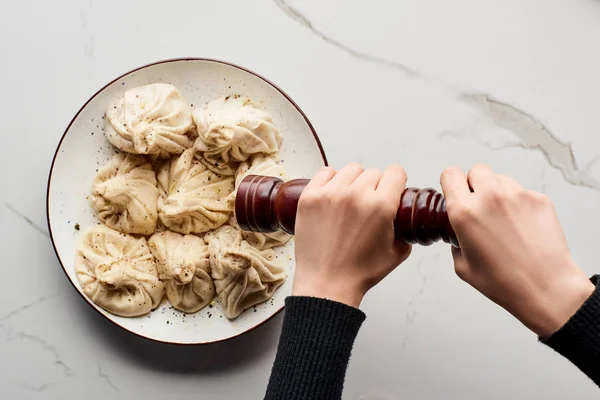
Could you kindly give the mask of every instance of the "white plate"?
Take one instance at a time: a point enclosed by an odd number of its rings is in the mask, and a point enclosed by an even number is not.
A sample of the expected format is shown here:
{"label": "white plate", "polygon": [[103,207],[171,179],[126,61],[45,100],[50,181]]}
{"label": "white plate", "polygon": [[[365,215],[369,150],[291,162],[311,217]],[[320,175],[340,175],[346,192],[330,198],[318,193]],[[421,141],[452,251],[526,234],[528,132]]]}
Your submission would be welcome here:
{"label": "white plate", "polygon": [[[234,321],[229,321],[223,314],[218,305],[206,308],[195,314],[185,314],[171,308],[166,300],[154,311],[148,315],[136,318],[124,318],[113,315],[98,307],[84,295],[73,269],[75,250],[81,234],[98,221],[87,199],[97,169],[106,163],[115,151],[105,138],[103,116],[109,101],[133,87],[158,82],[174,84],[195,108],[201,107],[210,100],[226,94],[244,94],[263,103],[284,135],[284,142],[279,156],[283,161],[289,176],[295,178],[310,177],[327,162],[316,134],[309,121],[297,105],[277,86],[249,70],[221,61],[205,59],[176,59],[157,62],[131,71],[112,81],[89,99],[69,124],[57,148],[50,172],[47,196],[47,215],[50,234],[58,258],[66,274],[77,290],[91,306],[111,321],[133,333],[157,341],[181,344],[201,344],[225,340],[242,334],[264,323],[284,308],[284,298],[290,294],[294,268],[292,243],[280,250],[287,263],[288,279],[269,301],[246,311]],[[77,223],[81,227],[79,231],[74,228]]]}

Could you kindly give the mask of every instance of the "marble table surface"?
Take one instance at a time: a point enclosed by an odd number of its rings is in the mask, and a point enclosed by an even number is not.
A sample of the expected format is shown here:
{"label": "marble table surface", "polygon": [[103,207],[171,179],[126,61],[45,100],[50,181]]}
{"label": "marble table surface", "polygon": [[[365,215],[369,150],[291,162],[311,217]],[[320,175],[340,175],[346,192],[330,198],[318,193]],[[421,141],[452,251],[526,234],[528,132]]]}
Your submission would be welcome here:
{"label": "marble table surface", "polygon": [[[590,274],[600,271],[594,244],[600,233],[600,119],[598,115],[600,84],[600,0],[376,0],[366,1],[334,0],[44,1],[22,0],[6,6],[0,26],[3,118],[0,205],[3,288],[0,297],[0,399],[259,398],[263,395],[276,349],[282,315],[252,333],[229,342],[205,347],[180,348],[146,342],[118,329],[85,305],[66,279],[53,252],[46,225],[45,200],[47,176],[56,144],[74,113],[102,85],[127,70],[160,59],[188,56],[219,58],[246,66],[276,82],[300,104],[318,131],[333,167],[355,160],[374,168],[398,162],[406,167],[411,185],[438,187],[439,174],[445,166],[484,163],[553,198],[576,261]],[[368,317],[356,341],[343,395],[349,399],[597,399],[599,390],[569,363],[538,342],[532,332],[455,277],[448,247],[440,244],[415,250],[411,258],[368,295],[362,306]]]}

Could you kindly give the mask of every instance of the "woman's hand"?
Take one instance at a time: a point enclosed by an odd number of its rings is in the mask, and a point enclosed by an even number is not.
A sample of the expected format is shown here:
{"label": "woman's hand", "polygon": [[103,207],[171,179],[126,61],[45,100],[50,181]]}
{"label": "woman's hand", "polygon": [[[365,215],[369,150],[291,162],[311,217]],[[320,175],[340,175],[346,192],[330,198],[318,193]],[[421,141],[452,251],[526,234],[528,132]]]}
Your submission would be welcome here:
{"label": "woman's hand", "polygon": [[548,337],[562,327],[594,291],[594,286],[572,258],[565,238],[552,204],[546,196],[523,188],[511,178],[496,174],[487,166],[474,166],[466,177],[460,169],[452,168],[445,170],[441,177],[441,184],[447,203],[448,216],[460,242],[460,250],[453,248],[456,274],[483,294],[511,313],[530,329],[542,337]]}
{"label": "woman's hand", "polygon": [[304,189],[299,201],[296,223],[296,269],[292,294],[299,296],[308,296],[325,298],[358,307],[365,293],[379,282],[408,257],[412,248],[408,245],[395,241],[393,224],[407,179],[404,169],[398,166],[389,167],[384,173],[375,169],[364,171],[360,164],[350,164],[338,172],[331,168],[322,168]]}

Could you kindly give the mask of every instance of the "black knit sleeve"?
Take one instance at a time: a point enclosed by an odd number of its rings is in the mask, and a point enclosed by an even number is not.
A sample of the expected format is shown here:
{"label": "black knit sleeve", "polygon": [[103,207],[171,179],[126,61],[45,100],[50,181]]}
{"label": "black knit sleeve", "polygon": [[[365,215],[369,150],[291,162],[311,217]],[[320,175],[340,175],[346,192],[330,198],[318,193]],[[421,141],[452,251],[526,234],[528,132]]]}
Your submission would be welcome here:
{"label": "black knit sleeve", "polygon": [[596,285],[596,289],[593,293],[577,312],[562,328],[547,339],[542,339],[543,344],[544,343],[568,359],[595,382],[600,387],[600,275],[597,275],[592,278],[592,282]]}
{"label": "black knit sleeve", "polygon": [[282,331],[275,360],[265,398],[270,400],[275,399],[295,400],[306,399],[340,399],[342,394],[344,379],[352,347],[365,316],[362,311],[344,304],[324,299],[308,297],[287,297],[286,308]]}

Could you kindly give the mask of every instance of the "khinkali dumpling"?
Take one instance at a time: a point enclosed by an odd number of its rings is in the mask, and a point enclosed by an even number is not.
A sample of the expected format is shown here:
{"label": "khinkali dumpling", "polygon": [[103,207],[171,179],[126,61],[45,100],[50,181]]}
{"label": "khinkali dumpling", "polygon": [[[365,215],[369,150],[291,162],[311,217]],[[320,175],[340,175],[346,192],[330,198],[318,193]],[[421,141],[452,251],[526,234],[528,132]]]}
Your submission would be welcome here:
{"label": "khinkali dumpling", "polygon": [[202,238],[192,235],[183,235],[170,231],[153,234],[149,241],[150,250],[156,259],[160,279],[164,284],[167,298],[173,307],[182,311],[190,313],[198,311],[207,305],[214,298],[215,288],[210,273],[210,265],[208,247]]}
{"label": "khinkali dumpling", "polygon": [[273,250],[259,251],[243,240],[241,232],[233,227],[226,225],[206,234],[205,239],[209,246],[210,260],[216,291],[226,316],[231,319],[235,318],[248,308],[271,298],[275,291],[286,280],[286,274],[283,268],[273,261],[274,255]]}
{"label": "khinkali dumpling", "polygon": [[286,180],[286,175],[285,170],[282,164],[278,163],[276,159],[272,156],[262,154],[258,154],[253,156],[248,160],[240,164],[235,175],[235,183],[236,189],[245,177],[249,175],[259,175],[276,177],[283,180]]}
{"label": "khinkali dumpling", "polygon": [[246,160],[252,155],[258,153],[274,153],[278,151],[282,140],[282,135],[274,125],[270,116],[264,111],[263,107],[246,96],[229,95],[211,101],[202,109],[194,112],[193,117],[199,135],[194,144],[198,158],[210,168],[221,174],[234,175],[237,164]]}
{"label": "khinkali dumpling", "polygon": [[[251,159],[241,163],[236,173],[236,189],[229,198],[234,203],[238,187],[244,178],[249,175],[256,175],[271,176],[286,180],[286,175],[282,164],[278,163],[273,157],[261,154],[258,154],[251,157]],[[286,244],[292,236],[281,230],[276,232],[263,233],[242,231],[243,238],[249,242],[253,246],[262,250]],[[233,226],[239,227],[234,215],[228,223]]]}
{"label": "khinkali dumpling", "polygon": [[193,233],[203,233],[223,225],[228,219],[233,209],[233,205],[228,198],[234,189],[234,178],[219,175],[213,172],[195,158],[193,149],[188,149],[181,156],[173,158],[161,167],[157,175],[159,186],[160,196],[158,200],[159,217],[163,224],[173,231],[186,234]]}
{"label": "khinkali dumpling", "polygon": [[103,225],[99,225],[91,228],[83,234],[75,259],[75,272],[85,294],[99,306],[114,314],[125,317],[131,317],[146,314],[159,305],[164,293],[163,283],[159,280],[155,261],[145,238],[137,238],[111,229]]}
{"label": "khinkali dumpling", "polygon": [[106,112],[106,136],[113,145],[126,152],[137,154],[179,154],[192,146],[195,138],[195,132],[191,129],[193,124],[191,108],[177,88],[170,84],[156,83],[127,90],[123,96],[110,103]]}
{"label": "khinkali dumpling", "polygon": [[[284,245],[293,237],[280,229],[280,231],[264,233],[244,231],[242,229],[242,236],[250,245],[259,250],[265,250]],[[241,230],[234,214],[228,221],[227,224],[237,229]]]}
{"label": "khinkali dumpling", "polygon": [[143,156],[128,154],[117,154],[110,160],[108,164],[100,169],[96,176],[92,192],[91,205],[98,214],[100,220],[108,226],[121,232],[149,235],[154,232],[157,220],[157,200],[159,193],[155,174],[150,164]]}

